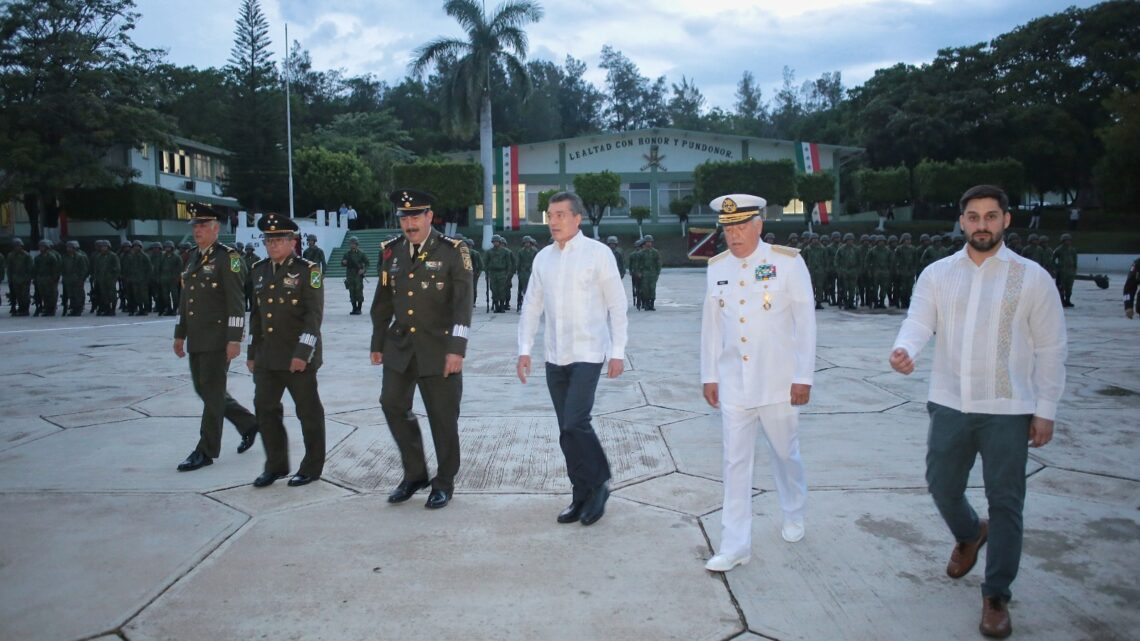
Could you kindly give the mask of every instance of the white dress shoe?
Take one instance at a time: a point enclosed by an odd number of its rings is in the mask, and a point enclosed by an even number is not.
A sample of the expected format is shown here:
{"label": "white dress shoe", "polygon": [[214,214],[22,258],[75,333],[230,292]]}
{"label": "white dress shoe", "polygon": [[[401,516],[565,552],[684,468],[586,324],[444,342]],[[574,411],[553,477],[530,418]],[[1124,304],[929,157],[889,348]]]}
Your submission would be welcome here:
{"label": "white dress shoe", "polygon": [[781,532],[782,537],[786,542],[793,543],[797,542],[803,539],[805,534],[805,528],[802,521],[789,521],[784,522]]}
{"label": "white dress shoe", "polygon": [[747,564],[750,560],[750,556],[733,556],[725,554],[716,554],[707,561],[704,569],[715,572],[728,572],[738,565],[742,565]]}

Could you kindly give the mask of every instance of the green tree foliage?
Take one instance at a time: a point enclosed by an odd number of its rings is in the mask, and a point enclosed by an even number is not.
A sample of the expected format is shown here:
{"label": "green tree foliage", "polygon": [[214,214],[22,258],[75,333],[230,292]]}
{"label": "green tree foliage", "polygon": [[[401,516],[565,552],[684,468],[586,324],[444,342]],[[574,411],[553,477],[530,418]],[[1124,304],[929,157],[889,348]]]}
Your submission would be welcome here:
{"label": "green tree foliage", "polygon": [[766,199],[769,204],[785,206],[795,197],[796,181],[796,168],[791,160],[770,161],[746,160],[744,161],[729,161],[707,162],[697,166],[694,172],[694,193],[697,200],[704,202],[725,194],[746,193],[758,195]]}
{"label": "green tree foliage", "polygon": [[1140,182],[1136,181],[1140,173],[1140,121],[1140,93],[1119,93],[1108,100],[1108,106],[1113,116],[1113,124],[1101,129],[1098,134],[1106,152],[1096,168],[1096,181],[1105,204],[1114,208],[1135,210],[1140,202]]}
{"label": "green tree foliage", "polygon": [[550,198],[559,192],[560,190],[552,189],[539,192],[538,195],[538,210],[541,212],[545,212],[548,208]]}
{"label": "green tree foliage", "polygon": [[1010,197],[1011,203],[1017,204],[1020,195],[1024,190],[1024,168],[1019,161],[1011,159],[1001,159],[981,162],[958,160],[953,163],[925,160],[916,167],[914,172],[915,182],[919,197],[929,203],[942,206],[955,206],[959,198],[969,188],[979,184],[991,184],[1002,188]]}
{"label": "green tree foliage", "polygon": [[[493,153],[492,148],[493,140],[491,91],[492,69],[504,70],[524,86],[529,82],[522,61],[525,57],[528,44],[523,25],[541,20],[543,11],[540,5],[529,0],[506,0],[489,17],[475,0],[447,0],[444,6],[446,13],[457,21],[466,33],[467,40],[442,37],[425,44],[416,51],[412,68],[413,74],[420,75],[431,65],[451,58],[456,61],[445,82],[445,96],[451,109],[450,118],[453,124],[474,123],[478,114],[480,159],[483,170],[483,197],[484,212],[492,212]],[[486,215],[482,246],[489,249],[493,226],[492,217]]]}
{"label": "green tree foliage", "polygon": [[835,195],[835,184],[834,175],[829,172],[822,172],[813,174],[800,174],[796,176],[796,193],[798,198],[805,203],[805,209],[811,204],[832,200]]}
{"label": "green tree foliage", "polygon": [[225,73],[215,68],[199,69],[190,66],[180,67],[163,63],[155,69],[151,77],[156,86],[157,99],[156,109],[174,121],[173,133],[199,142],[222,147],[224,143],[219,124],[228,121],[228,92]]}
{"label": "green tree foliage", "polygon": [[606,130],[621,131],[666,126],[669,122],[665,101],[665,80],[663,76],[652,81],[641,75],[637,65],[619,51],[606,44],[602,49],[599,67],[606,70],[606,102],[604,114]]}
{"label": "green tree foliage", "polygon": [[737,86],[735,112],[731,121],[730,127],[736,134],[748,136],[766,136],[770,127],[770,120],[766,105],[762,97],[762,90],[756,83],[754,76],[751,71],[744,71]]}
{"label": "green tree foliage", "polygon": [[855,172],[853,181],[856,193],[856,198],[866,209],[878,209],[882,207],[904,203],[911,199],[911,181],[910,172],[904,165],[899,167],[878,170],[864,169]]}
{"label": "green tree foliage", "polygon": [[62,190],[77,187],[107,187],[121,182],[133,173],[129,167],[102,162],[115,146],[131,148],[145,142],[163,142],[170,124],[153,109],[154,98],[147,76],[159,53],[136,46],[130,35],[139,17],[131,0],[15,0],[0,4],[0,199],[22,197],[31,219],[33,241],[39,238],[39,216],[42,211],[50,225],[58,211],[55,204]]}
{"label": "green tree foliage", "polygon": [[245,206],[255,211],[284,210],[287,202],[287,163],[283,153],[285,145],[284,103],[270,49],[271,41],[268,35],[268,23],[261,10],[258,0],[242,0],[235,28],[235,39],[226,71],[232,89],[229,104],[229,128],[225,137],[226,147],[234,153],[229,162],[227,193],[235,197]]}
{"label": "green tree foliage", "polygon": [[632,218],[637,222],[638,228],[638,233],[639,237],[643,236],[642,229],[642,224],[644,220],[650,217],[651,211],[648,206],[634,206],[629,209],[630,217]]}
{"label": "green tree foliage", "polygon": [[463,222],[469,208],[479,204],[483,197],[482,186],[482,169],[480,165],[473,163],[441,162],[419,162],[411,164],[397,165],[394,169],[394,177],[397,185],[408,185],[427,192],[433,196],[433,210],[439,220],[447,222]]}
{"label": "green tree foliage", "polygon": [[672,90],[673,94],[667,106],[666,112],[671,126],[676,128],[692,130],[704,130],[703,114],[705,106],[705,99],[698,87],[683,75],[681,84],[672,84]]}
{"label": "green tree foliage", "polygon": [[620,193],[621,179],[619,175],[608,170],[598,173],[592,173],[578,174],[573,181],[575,193],[582,199],[593,227],[595,239],[599,238],[599,228],[606,208],[622,206],[625,202]]}
{"label": "green tree foliage", "polygon": [[104,221],[118,231],[126,229],[132,220],[163,219],[172,219],[176,216],[175,199],[171,192],[154,187],[135,183],[110,187],[65,189],[62,193],[60,200],[63,209],[72,220]]}
{"label": "green tree foliage", "polygon": [[359,204],[379,202],[378,188],[368,167],[354,154],[331,151],[314,146],[295,150],[293,162],[297,210],[301,212],[311,212],[318,209],[335,210],[339,203]]}
{"label": "green tree foliage", "polygon": [[681,223],[682,231],[682,236],[685,236],[689,217],[695,204],[695,198],[691,194],[683,197],[672,200],[669,204],[669,209],[672,214],[677,217]]}
{"label": "green tree foliage", "polygon": [[[381,194],[389,192],[397,186],[393,176],[393,166],[414,161],[416,155],[404,146],[410,143],[410,138],[390,112],[385,110],[363,113],[348,113],[335,116],[328,125],[318,126],[316,130],[302,139],[305,145],[350,154],[368,168],[371,182]],[[370,220],[374,220],[387,209],[383,206],[387,199],[381,198],[368,202],[358,199],[360,213]]]}

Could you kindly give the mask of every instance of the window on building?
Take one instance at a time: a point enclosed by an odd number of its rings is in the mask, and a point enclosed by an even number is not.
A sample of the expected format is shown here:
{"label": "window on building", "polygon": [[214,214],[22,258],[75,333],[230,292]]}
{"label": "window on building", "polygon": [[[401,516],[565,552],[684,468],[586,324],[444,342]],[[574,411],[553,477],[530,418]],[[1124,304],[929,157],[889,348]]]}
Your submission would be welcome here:
{"label": "window on building", "polygon": [[539,194],[544,191],[559,191],[559,185],[538,185],[528,184],[526,187],[525,201],[526,223],[531,224],[546,224],[544,212],[539,209]]}
{"label": "window on building", "polygon": [[190,159],[184,150],[171,151],[165,149],[162,153],[162,165],[161,170],[165,173],[180,175],[186,177],[190,177]]}
{"label": "window on building", "polygon": [[192,157],[192,176],[197,179],[213,181],[213,176],[211,169],[211,158],[201,153],[194,153]]}
{"label": "window on building", "polygon": [[672,216],[670,205],[672,201],[681,199],[687,196],[693,196],[693,183],[689,182],[664,182],[658,184],[658,188],[659,220],[663,221]]}
{"label": "window on building", "polygon": [[222,182],[226,180],[228,176],[228,167],[226,163],[219,159],[214,159],[213,166],[213,179],[218,182]]}
{"label": "window on building", "polygon": [[139,150],[142,159],[149,159],[150,153],[150,145],[144,142],[140,145]]}
{"label": "window on building", "polygon": [[650,183],[646,182],[644,183],[634,183],[622,184],[621,189],[621,195],[626,203],[624,207],[614,207],[610,209],[610,216],[615,217],[628,217],[631,206],[632,207],[638,206],[651,207],[651,194]]}

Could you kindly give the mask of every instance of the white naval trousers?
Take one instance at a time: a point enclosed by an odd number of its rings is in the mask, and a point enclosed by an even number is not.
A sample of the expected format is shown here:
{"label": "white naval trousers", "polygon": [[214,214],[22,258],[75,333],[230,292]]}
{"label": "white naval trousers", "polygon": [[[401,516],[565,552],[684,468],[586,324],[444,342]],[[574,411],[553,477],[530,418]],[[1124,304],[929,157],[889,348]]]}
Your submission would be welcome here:
{"label": "white naval trousers", "polygon": [[784,519],[803,521],[806,504],[807,488],[804,470],[799,450],[798,431],[798,409],[787,402],[748,408],[727,404],[722,400],[724,500],[722,514],[722,533],[720,553],[736,556],[750,555],[751,549],[752,513],[752,485],[757,427],[762,428],[767,442],[774,479]]}

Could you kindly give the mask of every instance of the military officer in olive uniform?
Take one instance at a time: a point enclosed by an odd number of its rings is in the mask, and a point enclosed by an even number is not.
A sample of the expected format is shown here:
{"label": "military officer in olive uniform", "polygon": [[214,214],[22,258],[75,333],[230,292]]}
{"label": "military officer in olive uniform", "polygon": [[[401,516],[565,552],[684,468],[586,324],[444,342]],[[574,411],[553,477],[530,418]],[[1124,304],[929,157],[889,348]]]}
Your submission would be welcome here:
{"label": "military officer in olive uniform", "polygon": [[1065,233],[1060,236],[1062,244],[1052,251],[1052,258],[1058,290],[1061,297],[1063,307],[1074,307],[1071,298],[1073,286],[1077,272],[1078,254],[1072,242],[1072,238],[1069,233]]}
{"label": "military officer in olive uniform", "polygon": [[523,247],[518,250],[517,255],[518,291],[516,309],[521,312],[523,302],[532,270],[533,261],[538,252],[535,239],[528,235],[523,238]]}
{"label": "military officer in olive uniform", "polygon": [[619,240],[616,236],[610,236],[607,238],[606,243],[612,251],[619,273],[619,278],[624,278],[626,271],[626,261],[624,255],[620,249]]}
{"label": "military officer in olive uniform", "polygon": [[173,316],[177,307],[177,285],[182,269],[182,260],[174,250],[174,242],[168,240],[163,243],[163,250],[158,262],[159,296],[159,304],[158,311],[159,315]]}
{"label": "military officer in olive uniform", "polygon": [[128,287],[129,315],[134,316],[147,316],[149,303],[148,287],[152,268],[150,260],[142,249],[142,241],[134,240],[130,251],[123,260],[123,274]]}
{"label": "military officer in olive uniform", "polygon": [[305,455],[297,471],[288,482],[288,486],[301,486],[320,478],[325,460],[325,412],[318,393],[317,371],[322,361],[322,343],[320,334],[323,312],[322,270],[318,263],[294,255],[294,237],[299,228],[292,219],[271,213],[258,220],[258,228],[264,235],[267,258],[255,263],[251,275],[254,291],[247,365],[255,380],[255,410],[267,458],[263,473],[252,483],[256,487],[266,487],[289,472],[288,444],[281,401],[285,388],[290,391],[302,429]]}
{"label": "military officer in olive uniform", "polygon": [[[472,265],[468,249],[462,241],[441,235],[432,228],[431,195],[409,188],[390,193],[404,234],[383,244],[379,283],[371,307],[372,324],[371,363],[384,366],[380,404],[400,453],[403,466],[403,479],[387,500],[396,504],[410,499],[415,492],[430,485],[432,489],[425,507],[442,508],[450,501],[460,462],[458,422],[462,385],[462,371],[471,320]],[[426,409],[437,456],[437,474],[429,478],[419,424],[412,410],[414,389],[418,386]]]}
{"label": "military officer in olive uniform", "polygon": [[484,267],[482,254],[475,249],[473,240],[469,238],[462,239],[467,246],[472,261],[473,271],[472,289],[473,291],[473,303],[477,307],[478,289],[479,278],[483,271]]}
{"label": "military officer in olive uniform", "polygon": [[354,236],[349,238],[350,248],[344,255],[340,264],[346,268],[345,286],[349,291],[352,308],[351,315],[360,315],[363,302],[363,282],[370,262],[366,255],[359,249],[358,238]]}
{"label": "military officer in olive uniform", "polygon": [[59,296],[59,284],[62,273],[62,259],[53,249],[53,244],[50,240],[42,239],[39,243],[39,253],[35,258],[33,262],[35,276],[34,280],[36,291],[36,311],[35,315],[54,316]]}
{"label": "military officer in olive uniform", "polygon": [[196,249],[191,252],[187,267],[182,274],[183,287],[174,334],[173,352],[181,359],[188,354],[194,388],[204,403],[200,429],[200,439],[194,450],[178,467],[178,471],[192,471],[211,464],[220,454],[223,420],[232,421],[242,436],[238,454],[248,450],[257,435],[257,421],[254,415],[226,392],[226,380],[229,361],[240,355],[245,326],[243,294],[244,266],[240,253],[217,241],[221,223],[225,216],[206,205],[192,203],[189,207]]}

